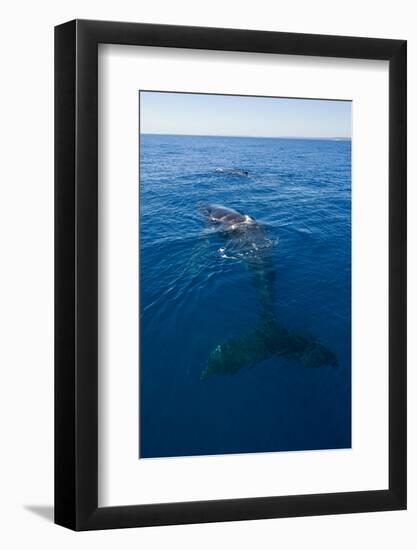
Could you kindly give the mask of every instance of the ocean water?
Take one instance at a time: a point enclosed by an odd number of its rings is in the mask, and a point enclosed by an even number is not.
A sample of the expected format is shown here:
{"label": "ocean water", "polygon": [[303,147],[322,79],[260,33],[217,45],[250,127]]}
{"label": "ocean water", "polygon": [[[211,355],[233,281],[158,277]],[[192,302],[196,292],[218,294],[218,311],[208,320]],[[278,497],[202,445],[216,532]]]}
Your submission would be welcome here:
{"label": "ocean water", "polygon": [[[351,145],[350,140],[318,140],[159,135],[140,135],[140,458],[155,457],[346,448],[351,446]],[[202,203],[215,203],[230,207],[255,219],[263,228],[272,246],[269,253],[274,271],[273,312],[282,326],[319,342],[335,355],[338,364],[311,368],[284,355],[275,355],[232,374],[216,374],[203,381],[201,375],[213,350],[226,341],[247,333],[259,322],[259,292],[243,258],[224,252],[224,236],[205,219],[197,205]],[[215,168],[240,168],[249,171],[248,178],[219,171]]]}

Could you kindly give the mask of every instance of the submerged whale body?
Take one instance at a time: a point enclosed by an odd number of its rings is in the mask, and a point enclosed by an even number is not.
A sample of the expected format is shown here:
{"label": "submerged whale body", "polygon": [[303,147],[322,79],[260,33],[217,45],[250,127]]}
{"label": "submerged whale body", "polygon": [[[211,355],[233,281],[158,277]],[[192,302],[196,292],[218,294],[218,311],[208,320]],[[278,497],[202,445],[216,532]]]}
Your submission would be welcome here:
{"label": "submerged whale body", "polygon": [[259,311],[259,321],[253,329],[238,337],[232,338],[219,345],[210,353],[205,370],[201,374],[201,379],[205,380],[213,375],[235,374],[243,368],[253,366],[274,356],[283,356],[305,367],[337,366],[337,359],[334,354],[314,338],[283,327],[275,317],[274,308],[274,288],[275,272],[270,252],[273,244],[266,234],[265,228],[252,217],[225,206],[214,204],[200,204],[199,209],[209,222],[217,226],[225,241],[225,246],[220,249],[222,256],[240,259],[252,274],[254,283],[258,293]]}
{"label": "submerged whale body", "polygon": [[217,168],[216,167],[215,172],[239,176],[243,176],[244,177],[249,175],[249,173],[247,170],[230,168]]}

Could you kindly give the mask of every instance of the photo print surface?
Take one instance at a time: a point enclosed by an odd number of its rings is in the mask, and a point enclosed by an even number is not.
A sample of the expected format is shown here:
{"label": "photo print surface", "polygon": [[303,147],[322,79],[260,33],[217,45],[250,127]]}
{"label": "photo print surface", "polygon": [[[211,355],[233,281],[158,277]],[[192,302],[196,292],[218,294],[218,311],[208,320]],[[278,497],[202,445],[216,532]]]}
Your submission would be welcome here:
{"label": "photo print surface", "polygon": [[351,101],[139,91],[139,183],[140,317],[139,458],[147,458],[351,448]]}

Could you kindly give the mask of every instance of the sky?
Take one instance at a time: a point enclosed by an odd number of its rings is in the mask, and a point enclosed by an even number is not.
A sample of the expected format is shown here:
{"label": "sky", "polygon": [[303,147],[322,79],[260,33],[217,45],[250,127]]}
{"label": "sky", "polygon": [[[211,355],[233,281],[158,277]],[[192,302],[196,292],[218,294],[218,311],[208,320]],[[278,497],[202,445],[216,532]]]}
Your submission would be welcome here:
{"label": "sky", "polygon": [[351,138],[351,101],[345,101],[278,98],[242,96],[140,91],[140,133],[233,136],[271,137]]}

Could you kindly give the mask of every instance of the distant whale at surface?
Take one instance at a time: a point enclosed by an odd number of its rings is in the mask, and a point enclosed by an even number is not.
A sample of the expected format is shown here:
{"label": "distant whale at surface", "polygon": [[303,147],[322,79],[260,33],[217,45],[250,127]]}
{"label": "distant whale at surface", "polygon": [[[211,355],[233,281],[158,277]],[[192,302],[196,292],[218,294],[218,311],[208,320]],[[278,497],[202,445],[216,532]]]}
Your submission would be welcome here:
{"label": "distant whale at surface", "polygon": [[230,168],[216,168],[214,172],[221,173],[232,175],[241,176],[245,177],[249,175],[249,173],[247,170]]}
{"label": "distant whale at surface", "polygon": [[251,367],[274,356],[284,356],[306,367],[337,366],[337,357],[316,339],[285,328],[277,320],[274,311],[274,291],[275,271],[270,253],[274,243],[268,237],[264,227],[252,217],[231,208],[216,204],[200,204],[199,209],[209,222],[217,226],[226,243],[218,250],[224,258],[240,259],[252,274],[259,298],[259,321],[253,329],[239,337],[231,338],[219,345],[210,353],[206,368],[201,374],[201,379],[205,380],[214,374],[234,374],[246,367]]}

